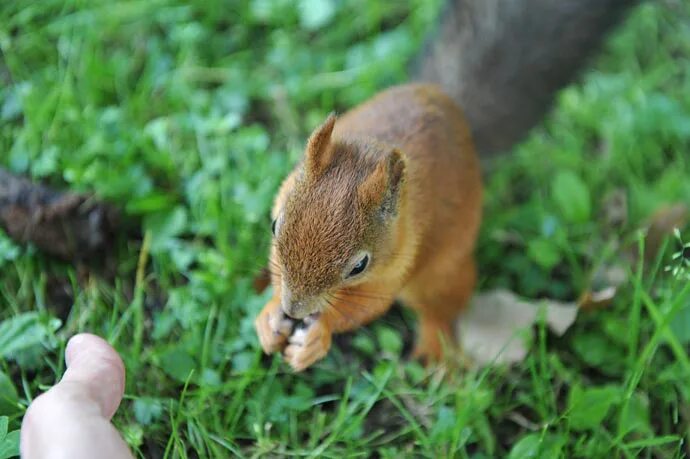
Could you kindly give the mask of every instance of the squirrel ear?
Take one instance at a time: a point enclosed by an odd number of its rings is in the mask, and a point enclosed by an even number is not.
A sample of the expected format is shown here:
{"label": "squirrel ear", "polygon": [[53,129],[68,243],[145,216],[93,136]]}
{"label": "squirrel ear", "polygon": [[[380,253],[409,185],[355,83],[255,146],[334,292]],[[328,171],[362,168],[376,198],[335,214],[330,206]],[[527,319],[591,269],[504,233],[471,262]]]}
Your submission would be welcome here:
{"label": "squirrel ear", "polygon": [[323,124],[314,131],[310,137],[307,144],[305,156],[305,161],[307,174],[312,177],[317,176],[325,170],[332,160],[333,153],[333,149],[330,144],[331,136],[336,120],[335,114],[331,113]]}
{"label": "squirrel ear", "polygon": [[396,149],[392,149],[385,157],[381,159],[372,173],[366,177],[358,189],[358,194],[360,201],[365,207],[370,208],[381,206],[383,213],[394,213],[400,188],[402,182],[405,174],[405,162],[402,154]]}
{"label": "squirrel ear", "polygon": [[393,193],[397,194],[405,172],[405,163],[402,155],[398,149],[393,149],[387,159],[388,165],[387,165],[389,184],[389,188]]}

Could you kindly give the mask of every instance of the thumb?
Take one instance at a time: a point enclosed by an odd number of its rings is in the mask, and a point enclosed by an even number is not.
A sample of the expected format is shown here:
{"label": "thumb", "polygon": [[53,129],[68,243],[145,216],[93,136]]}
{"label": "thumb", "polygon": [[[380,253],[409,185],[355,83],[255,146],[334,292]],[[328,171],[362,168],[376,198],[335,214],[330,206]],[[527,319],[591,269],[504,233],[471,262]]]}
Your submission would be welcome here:
{"label": "thumb", "polygon": [[85,333],[73,336],[68,343],[65,352],[67,369],[59,385],[79,385],[96,404],[100,410],[102,416],[109,420],[115,413],[124,394],[125,382],[125,371],[123,362],[115,350],[103,339],[94,335]]}
{"label": "thumb", "polygon": [[119,405],[124,392],[125,372],[123,363],[116,351],[104,340],[92,334],[81,334],[73,337],[68,343],[66,350],[66,362],[68,367],[61,381],[33,401],[26,413],[22,422],[20,450],[23,458],[68,457],[76,459],[97,457],[106,458],[132,458],[125,443],[109,421]]}

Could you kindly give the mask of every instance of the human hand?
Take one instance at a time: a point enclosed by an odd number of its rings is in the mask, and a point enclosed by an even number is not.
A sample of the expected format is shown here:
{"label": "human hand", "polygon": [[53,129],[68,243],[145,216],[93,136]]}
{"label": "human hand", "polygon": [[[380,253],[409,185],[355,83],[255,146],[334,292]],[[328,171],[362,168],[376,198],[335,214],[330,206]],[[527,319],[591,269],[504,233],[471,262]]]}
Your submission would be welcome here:
{"label": "human hand", "polygon": [[20,448],[22,458],[29,459],[62,458],[85,459],[89,458],[129,459],[133,457],[126,443],[110,422],[120,403],[124,393],[125,371],[122,360],[113,348],[103,339],[91,334],[79,334],[71,338],[67,345],[65,353],[67,369],[61,381],[32,402],[22,420]]}

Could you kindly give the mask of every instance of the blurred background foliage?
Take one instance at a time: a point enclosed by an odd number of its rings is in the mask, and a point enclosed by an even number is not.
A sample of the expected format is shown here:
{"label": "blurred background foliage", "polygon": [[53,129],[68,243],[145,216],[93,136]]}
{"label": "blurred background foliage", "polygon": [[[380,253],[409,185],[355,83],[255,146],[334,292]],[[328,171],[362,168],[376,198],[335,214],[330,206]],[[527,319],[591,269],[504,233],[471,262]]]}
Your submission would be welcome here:
{"label": "blurred background foliage", "polygon": [[269,295],[252,290],[253,277],[265,263],[270,234],[269,208],[278,184],[300,156],[307,133],[332,110],[342,112],[387,86],[407,80],[409,64],[436,20],[441,1],[374,2],[361,0],[149,1],[39,0],[0,3],[0,163],[14,172],[113,202],[144,224],[148,252],[139,241],[121,239],[112,278],[44,258],[32,248],[19,248],[0,232],[0,411],[17,427],[26,403],[62,375],[65,338],[84,329],[108,338],[123,355],[129,374],[126,399],[115,421],[131,445],[145,457],[214,457],[292,454],[319,457],[350,455],[453,457],[603,457],[680,457],[687,448],[690,306],[687,282],[662,271],[679,247],[674,239],[647,272],[630,260],[646,218],[666,204],[690,200],[690,6],[682,1],[651,2],[637,9],[579,83],[561,92],[555,111],[524,143],[492,165],[488,173],[484,224],[479,249],[481,289],[505,287],[531,298],[573,299],[614,270],[623,272],[623,286],[611,309],[587,315],[562,339],[553,338],[540,325],[537,343],[524,365],[511,369],[497,367],[445,379],[402,357],[414,318],[398,312],[349,338],[312,372],[294,377],[277,359],[261,359],[252,320]]}

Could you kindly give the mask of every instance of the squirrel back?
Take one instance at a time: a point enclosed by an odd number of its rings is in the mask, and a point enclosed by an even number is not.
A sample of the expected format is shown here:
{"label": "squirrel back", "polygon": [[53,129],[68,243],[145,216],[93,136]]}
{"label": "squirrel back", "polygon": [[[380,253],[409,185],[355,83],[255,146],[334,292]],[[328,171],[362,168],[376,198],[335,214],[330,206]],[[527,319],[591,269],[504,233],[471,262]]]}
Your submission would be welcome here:
{"label": "squirrel back", "polygon": [[638,1],[632,0],[448,0],[438,28],[413,62],[412,73],[415,80],[439,84],[462,108],[471,127],[475,145],[483,161],[495,154],[506,150],[522,138],[544,115],[549,108],[556,92],[571,82],[606,35]]}
{"label": "squirrel back", "polygon": [[[411,244],[418,245],[421,238],[426,246],[439,247],[442,238],[452,240],[456,250],[466,253],[471,253],[479,226],[481,205],[481,177],[478,160],[466,120],[456,103],[438,86],[425,84],[406,84],[385,90],[339,117],[334,129],[333,138],[361,139],[365,142],[376,141],[396,149],[404,155],[405,180],[411,193],[402,200],[409,206],[400,216],[411,217],[409,232],[415,239]],[[455,219],[465,222],[463,229],[444,227],[444,223]],[[454,212],[452,218],[444,214],[449,211]]]}

